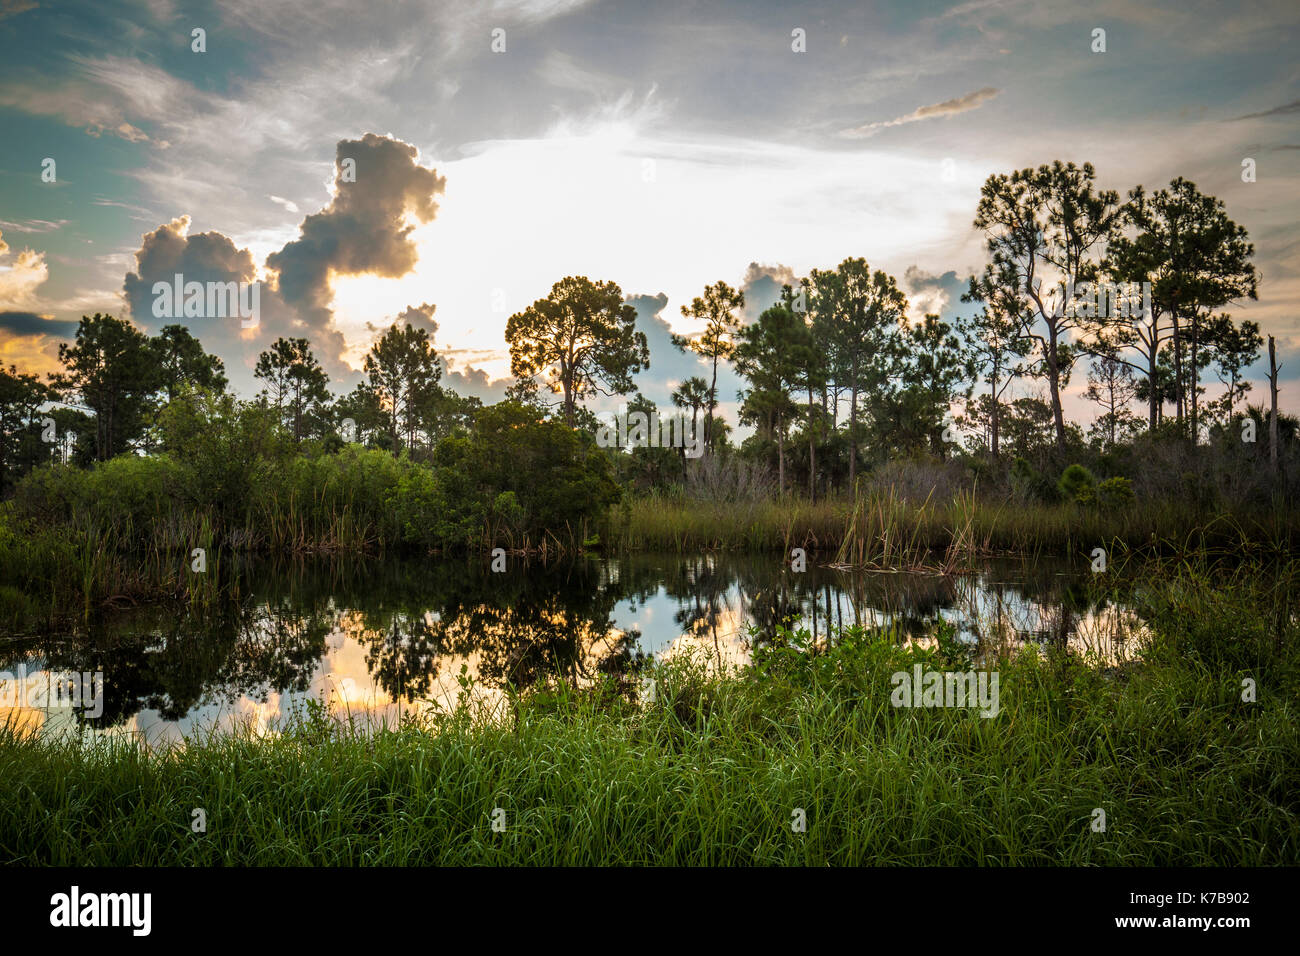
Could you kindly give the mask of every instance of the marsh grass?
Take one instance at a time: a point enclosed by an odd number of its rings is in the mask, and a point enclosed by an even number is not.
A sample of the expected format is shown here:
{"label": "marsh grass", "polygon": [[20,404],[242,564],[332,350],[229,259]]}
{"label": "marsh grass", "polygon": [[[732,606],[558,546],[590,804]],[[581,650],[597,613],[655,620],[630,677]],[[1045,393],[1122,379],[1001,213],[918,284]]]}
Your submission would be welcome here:
{"label": "marsh grass", "polygon": [[[314,706],[278,734],[235,733],[152,751],[127,738],[89,743],[0,733],[0,862],[55,865],[288,864],[696,864],[1252,865],[1300,863],[1300,697],[1294,563],[1243,567],[1188,557],[1147,566],[1141,604],[1152,634],[1135,664],[1107,671],[1059,649],[1026,646],[987,664],[1000,672],[1000,714],[987,720],[968,710],[894,708],[889,675],[912,665],[963,670],[972,666],[969,651],[949,639],[928,648],[899,644],[887,634],[849,629],[822,643],[785,630],[755,635],[754,661],[743,669],[718,669],[690,656],[654,666],[655,702],[632,701],[608,680],[579,689],[558,682],[511,695],[510,719],[489,719],[469,706],[376,733],[332,719]],[[190,832],[192,809],[206,809],[207,833]],[[1257,702],[1241,700],[1245,677],[1258,681]],[[506,831],[493,832],[490,817],[497,806],[506,812]],[[796,807],[807,813],[807,833],[790,828]],[[1090,828],[1095,807],[1106,812],[1106,832]]]}
{"label": "marsh grass", "polygon": [[[1293,510],[1280,506],[1240,512],[1212,512],[1189,498],[1113,506],[1023,503],[962,489],[945,494],[865,482],[858,497],[821,500],[730,497],[726,500],[649,493],[612,508],[601,526],[586,523],[524,529],[513,496],[500,494],[486,510],[447,519],[453,501],[427,468],[383,452],[349,448],[344,454],[300,457],[259,477],[255,488],[193,487],[193,475],[169,457],[122,456],[88,470],[54,466],[31,472],[0,507],[0,623],[29,630],[87,618],[104,609],[152,601],[209,602],[228,595],[238,579],[221,571],[235,555],[482,554],[499,545],[513,553],[565,558],[590,549],[692,553],[724,549],[787,554],[797,546],[817,555],[819,562],[854,568],[950,574],[970,569],[988,555],[1079,554],[1101,545],[1113,551],[1176,552],[1180,549],[1265,544],[1282,554],[1300,545]],[[210,569],[200,576],[189,569],[195,547],[205,548]]]}
{"label": "marsh grass", "polygon": [[853,499],[717,502],[653,495],[632,501],[617,526],[614,541],[620,549],[653,551],[774,550],[802,547],[820,552],[840,563],[863,567],[959,569],[980,556],[1077,553],[1098,546],[1112,546],[1116,551],[1167,552],[1199,548],[1216,549],[1240,544],[1285,552],[1300,545],[1300,529],[1291,510],[1206,513],[1183,501],[1134,504],[1109,510],[1075,503],[1041,504],[979,498],[973,490],[960,491],[948,499],[907,500],[889,488],[871,490]]}

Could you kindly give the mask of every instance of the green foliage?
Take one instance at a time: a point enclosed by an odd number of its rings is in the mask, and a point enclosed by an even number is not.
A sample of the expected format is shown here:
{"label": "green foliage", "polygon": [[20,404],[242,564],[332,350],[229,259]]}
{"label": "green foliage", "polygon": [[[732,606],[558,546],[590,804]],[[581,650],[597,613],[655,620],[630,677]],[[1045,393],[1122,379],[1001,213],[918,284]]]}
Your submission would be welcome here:
{"label": "green foliage", "polygon": [[280,337],[271,348],[260,353],[254,375],[267,383],[263,395],[269,404],[273,405],[296,442],[311,434],[322,434],[327,428],[327,410],[330,400],[327,375],[311,351],[310,344],[305,338],[288,339]]}
{"label": "green foliage", "polygon": [[[534,408],[508,401],[480,410],[469,446],[453,446],[469,453],[458,464],[478,488],[486,490],[478,498],[486,510],[501,492],[513,492],[513,503],[508,513],[535,542],[547,531],[570,536],[603,516],[606,508],[619,500],[621,493],[613,478],[609,459],[589,437],[559,422],[542,419]],[[451,464],[441,445],[437,457],[438,464]]]}
{"label": "green foliage", "polygon": [[260,501],[260,493],[277,484],[290,455],[289,437],[279,428],[278,412],[265,406],[239,403],[231,396],[189,390],[162,410],[159,426],[167,452],[180,466],[170,489],[172,496],[190,509],[209,516],[221,541],[238,527],[249,525],[249,516]]}
{"label": "green foliage", "polygon": [[165,454],[122,455],[85,470],[59,464],[37,468],[19,482],[5,511],[0,553],[0,584],[20,583],[42,596],[61,595],[66,604],[90,605],[115,595],[156,596],[189,587],[188,554],[194,546],[229,551],[287,552],[400,550],[465,552],[496,546],[580,548],[585,540],[601,540],[609,507],[622,498],[608,456],[588,437],[540,416],[538,409],[509,402],[479,411],[472,431],[452,433],[438,444],[431,464],[356,444],[336,445],[334,452],[313,441],[296,445],[272,406],[184,387],[157,417]]}
{"label": "green foliage", "polygon": [[1128,478],[1121,476],[1115,476],[1104,480],[1096,487],[1096,501],[1102,508],[1112,510],[1125,507],[1133,502],[1135,498],[1131,482]]}
{"label": "green foliage", "polygon": [[621,288],[614,282],[594,282],[584,277],[567,277],[554,284],[549,295],[508,319],[505,336],[510,347],[512,374],[524,379],[553,370],[552,390],[562,394],[565,420],[570,427],[576,427],[576,407],[584,396],[591,393],[626,394],[633,389],[632,375],[650,366],[646,336],[635,329],[636,310],[625,302]]}
{"label": "green foliage", "polygon": [[66,370],[53,379],[57,388],[79,394],[83,404],[93,410],[97,430],[91,438],[95,459],[103,461],[136,446],[143,436],[154,393],[164,384],[159,356],[147,337],[127,321],[97,313],[92,317],[83,317],[77,330],[75,345],[60,344],[59,357]]}
{"label": "green foliage", "polygon": [[1012,488],[1022,499],[1050,503],[1060,501],[1060,492],[1057,484],[1037,470],[1028,460],[1022,457],[1018,457],[1012,461],[1010,476]]}
{"label": "green foliage", "polygon": [[15,479],[37,464],[48,459],[50,448],[42,440],[43,425],[38,411],[42,405],[58,395],[55,391],[42,383],[34,375],[20,374],[14,365],[7,370],[0,366],[0,495],[9,490]]}
{"label": "green foliage", "polygon": [[388,432],[393,448],[413,448],[420,430],[428,431],[427,413],[436,402],[441,392],[439,384],[442,370],[429,333],[426,329],[394,323],[372,347],[364,362],[364,367],[368,377],[368,389],[372,396],[367,410],[384,409]]}
{"label": "green foliage", "polygon": [[1092,503],[1096,497],[1096,481],[1090,470],[1079,464],[1072,464],[1066,468],[1058,482],[1058,489],[1062,497],[1066,500],[1085,504]]}

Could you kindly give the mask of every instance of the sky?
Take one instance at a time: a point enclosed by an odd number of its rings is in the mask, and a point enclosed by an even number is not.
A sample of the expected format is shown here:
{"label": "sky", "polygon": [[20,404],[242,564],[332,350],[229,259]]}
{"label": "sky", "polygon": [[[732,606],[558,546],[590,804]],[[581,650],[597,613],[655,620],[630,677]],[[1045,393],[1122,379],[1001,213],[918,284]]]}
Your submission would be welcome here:
{"label": "sky", "polygon": [[[85,313],[111,312],[155,334],[151,287],[159,279],[262,281],[259,324],[245,329],[237,317],[180,320],[225,362],[233,388],[251,398],[255,357],[281,335],[308,337],[340,394],[359,380],[362,355],[396,319],[429,329],[446,364],[445,385],[493,402],[510,382],[505,322],[569,274],[617,282],[637,310],[651,358],[636,387],[663,406],[679,382],[708,369],[672,346],[670,335],[700,330],[680,309],[718,279],[746,290],[751,320],[792,280],[855,255],[899,278],[914,317],[970,315],[958,296],[986,260],[983,237],[971,224],[987,176],[1059,160],[1095,164],[1101,189],[1161,188],[1180,175],[1221,200],[1255,243],[1260,298],[1228,308],[1278,338],[1283,408],[1295,412],[1300,388],[1300,60],[1300,7],[1292,1],[1245,3],[1006,0],[791,3],[490,0],[481,3],[229,0],[220,3],[0,0],[0,363],[45,374]],[[1072,383],[1066,411],[1090,422],[1081,373]],[[726,372],[719,381],[725,411],[734,423],[739,379]],[[346,156],[357,162],[356,184],[340,190],[337,162]],[[1251,368],[1252,402],[1265,398],[1263,363]],[[1254,182],[1242,181],[1244,160],[1254,160]]]}

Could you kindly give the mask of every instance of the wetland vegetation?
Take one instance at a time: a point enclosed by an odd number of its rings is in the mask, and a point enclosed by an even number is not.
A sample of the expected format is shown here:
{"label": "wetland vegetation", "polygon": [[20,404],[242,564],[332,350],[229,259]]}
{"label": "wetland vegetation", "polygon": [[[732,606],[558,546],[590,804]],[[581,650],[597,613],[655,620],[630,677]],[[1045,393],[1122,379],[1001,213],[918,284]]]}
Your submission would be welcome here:
{"label": "wetland vegetation", "polygon": [[[1056,164],[988,180],[975,222],[988,235],[989,268],[970,282],[968,319],[913,318],[894,278],[856,258],[806,276],[758,310],[722,281],[682,309],[704,331],[676,342],[711,373],[679,383],[672,399],[691,444],[646,440],[659,409],[632,385],[651,357],[619,286],[570,276],[506,326],[516,379],[505,400],[486,406],[441,384],[442,363],[427,331],[397,322],[371,348],[359,386],[336,396],[307,339],[279,339],[256,364],[262,393],[246,401],[228,391],[223,364],[180,324],[150,336],[115,316],[85,316],[50,380],[0,369],[0,678],[7,696],[0,739],[0,861],[67,864],[643,863],[1270,864],[1300,861],[1300,620],[1297,616],[1300,450],[1295,419],[1277,410],[1275,362],[1267,402],[1249,404],[1243,373],[1263,346],[1257,327],[1220,311],[1256,291],[1250,244],[1217,202],[1184,181],[1125,200],[1094,189],[1092,168]],[[897,677],[908,674],[996,676],[994,709],[899,701]],[[1098,416],[1086,425],[1068,420],[1061,395],[1072,374],[1086,374]],[[1168,227],[1191,207],[1219,245],[1171,248]],[[1022,292],[1034,264],[1059,270],[1064,298],[1054,305]],[[718,364],[734,366],[746,385],[730,424],[716,386]],[[98,709],[68,704],[51,689],[98,674]],[[1121,290],[1119,309],[1080,292],[1086,282]],[[1064,224],[1049,217],[1062,197],[1087,213]],[[598,394],[629,396],[617,414],[590,407]],[[1227,388],[1211,400],[1203,380],[1211,369]]]}

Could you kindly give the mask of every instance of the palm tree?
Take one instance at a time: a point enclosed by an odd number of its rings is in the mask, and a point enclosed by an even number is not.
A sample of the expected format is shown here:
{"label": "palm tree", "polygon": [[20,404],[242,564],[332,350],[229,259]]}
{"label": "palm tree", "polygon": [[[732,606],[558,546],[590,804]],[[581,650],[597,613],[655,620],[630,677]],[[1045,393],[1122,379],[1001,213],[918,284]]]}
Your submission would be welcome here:
{"label": "palm tree", "polygon": [[672,394],[671,399],[674,405],[680,408],[690,408],[692,412],[692,435],[696,434],[697,417],[700,410],[710,406],[710,389],[707,382],[701,377],[696,376],[685,380]]}

